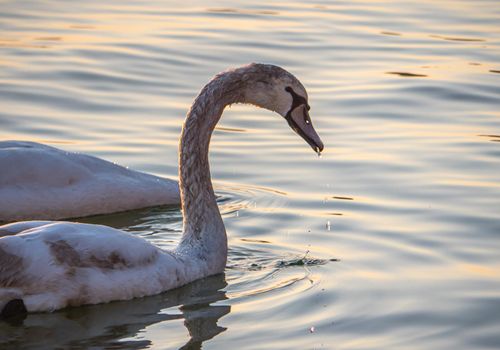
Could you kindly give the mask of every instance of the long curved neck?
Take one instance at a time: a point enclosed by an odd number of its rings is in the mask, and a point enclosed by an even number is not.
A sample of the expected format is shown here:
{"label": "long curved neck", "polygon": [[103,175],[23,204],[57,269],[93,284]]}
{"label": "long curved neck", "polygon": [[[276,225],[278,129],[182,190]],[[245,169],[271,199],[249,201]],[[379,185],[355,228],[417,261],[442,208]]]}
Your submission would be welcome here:
{"label": "long curved neck", "polygon": [[211,135],[226,106],[233,103],[244,102],[244,89],[241,80],[241,76],[238,71],[224,72],[217,76],[201,90],[188,113],[182,130],[179,151],[179,169],[181,201],[182,205],[184,231],[180,246],[181,249],[195,247],[199,251],[200,257],[205,259],[213,253],[224,256],[224,260],[218,263],[223,269],[226,263],[227,247],[227,239],[223,223],[218,209],[214,192],[211,181],[208,154]]}

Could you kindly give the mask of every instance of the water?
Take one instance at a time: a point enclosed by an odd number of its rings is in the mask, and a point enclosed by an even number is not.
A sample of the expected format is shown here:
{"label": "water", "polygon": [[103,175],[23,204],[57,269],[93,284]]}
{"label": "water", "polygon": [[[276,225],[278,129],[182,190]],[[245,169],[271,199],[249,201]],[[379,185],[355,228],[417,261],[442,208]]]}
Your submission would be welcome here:
{"label": "water", "polygon": [[[279,117],[253,107],[235,106],[227,110],[212,140],[211,169],[230,242],[229,262],[224,276],[216,276],[155,297],[28,316],[23,325],[0,324],[1,348],[73,348],[166,349],[370,349],[498,349],[500,345],[500,11],[499,1],[365,1],[272,2],[258,1],[172,2],[117,1],[3,1],[0,6],[0,138],[31,140],[91,154],[151,173],[175,178],[178,137],[185,112],[201,87],[218,71],[253,61],[280,64],[300,78],[309,91],[312,119],[326,146],[321,159]],[[84,219],[132,231],[163,247],[173,247],[180,237],[181,217],[179,209],[167,207]]]}

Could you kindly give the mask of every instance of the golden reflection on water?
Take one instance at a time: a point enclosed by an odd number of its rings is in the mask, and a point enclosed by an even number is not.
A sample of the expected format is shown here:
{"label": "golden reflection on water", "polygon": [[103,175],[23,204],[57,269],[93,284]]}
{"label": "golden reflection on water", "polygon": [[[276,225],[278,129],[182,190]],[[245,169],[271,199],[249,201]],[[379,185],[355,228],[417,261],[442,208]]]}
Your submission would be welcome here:
{"label": "golden reflection on water", "polygon": [[[76,319],[98,334],[86,340],[101,345],[110,339],[140,348],[146,345],[212,349],[235,348],[246,342],[262,349],[299,348],[482,348],[498,343],[498,317],[487,312],[498,308],[499,265],[498,258],[499,157],[498,22],[494,1],[389,2],[364,0],[338,3],[278,2],[194,3],[144,2],[118,3],[10,2],[1,4],[0,19],[5,29],[0,35],[0,126],[2,139],[27,139],[95,155],[148,172],[176,177],[177,147],[181,124],[193,98],[207,80],[219,71],[254,60],[279,64],[296,73],[309,91],[312,119],[327,148],[320,159],[276,116],[241,105],[227,110],[211,141],[212,172],[231,246],[226,280],[215,282],[207,292],[192,291],[176,300],[175,293],[142,300],[83,311]],[[180,212],[175,208],[157,208],[111,216],[87,218],[82,221],[116,226],[141,235],[165,248],[176,244],[181,226]],[[54,332],[72,320],[60,314],[32,318],[46,333]],[[120,311],[133,314],[114,335],[97,321],[112,313],[120,321]],[[45,341],[28,325],[13,329],[22,335],[15,344]],[[68,340],[84,333],[68,330]],[[311,265],[296,263],[307,256]]]}
{"label": "golden reflection on water", "polygon": [[472,275],[476,275],[480,278],[484,277],[493,278],[500,278],[500,266],[487,267],[487,266],[475,264],[461,264],[458,269],[461,274]]}

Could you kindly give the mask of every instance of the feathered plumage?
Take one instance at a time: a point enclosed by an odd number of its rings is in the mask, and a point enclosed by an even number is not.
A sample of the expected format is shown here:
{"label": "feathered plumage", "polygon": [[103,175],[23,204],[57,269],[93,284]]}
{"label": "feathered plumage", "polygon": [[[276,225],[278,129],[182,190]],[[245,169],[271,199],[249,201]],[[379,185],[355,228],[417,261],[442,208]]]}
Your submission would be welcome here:
{"label": "feathered plumage", "polygon": [[281,68],[271,65],[254,64],[219,74],[203,88],[189,111],[182,131],[179,152],[180,193],[184,218],[184,232],[178,247],[172,251],[165,251],[134,235],[105,226],[63,222],[29,221],[0,226],[0,270],[0,310],[11,300],[22,300],[28,311],[50,311],[65,307],[128,299],[154,294],[183,285],[200,278],[223,272],[227,257],[227,238],[223,222],[218,209],[210,177],[208,150],[211,135],[225,107],[233,103],[250,103],[277,112],[287,119],[290,125],[315,148],[321,150],[323,146],[311,123],[306,123],[309,117],[304,106],[297,104],[297,96],[307,104],[307,95],[301,83],[292,75]]}

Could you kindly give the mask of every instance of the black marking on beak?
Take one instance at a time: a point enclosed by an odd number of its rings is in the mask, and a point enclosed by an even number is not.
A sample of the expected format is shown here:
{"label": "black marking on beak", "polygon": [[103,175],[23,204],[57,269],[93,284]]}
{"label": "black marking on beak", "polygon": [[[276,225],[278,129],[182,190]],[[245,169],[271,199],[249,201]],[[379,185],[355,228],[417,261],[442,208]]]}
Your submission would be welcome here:
{"label": "black marking on beak", "polygon": [[308,105],[307,100],[303,97],[295,93],[295,92],[291,87],[287,87],[286,86],[285,91],[289,92],[292,96],[292,106],[289,112],[287,113],[290,113],[296,108],[301,105],[305,105],[308,111],[309,109],[310,111],[310,106]]}
{"label": "black marking on beak", "polygon": [[297,108],[301,106],[305,106],[304,111],[304,118],[305,124],[312,126],[310,118],[308,112],[310,108],[305,98],[295,93],[291,87],[286,87],[285,90],[291,94],[293,99],[291,108],[287,113],[285,117],[290,127],[308,143],[315,152],[319,153],[323,150],[324,146],[323,145],[319,145],[304,132],[297,124],[292,117],[292,112]]}

